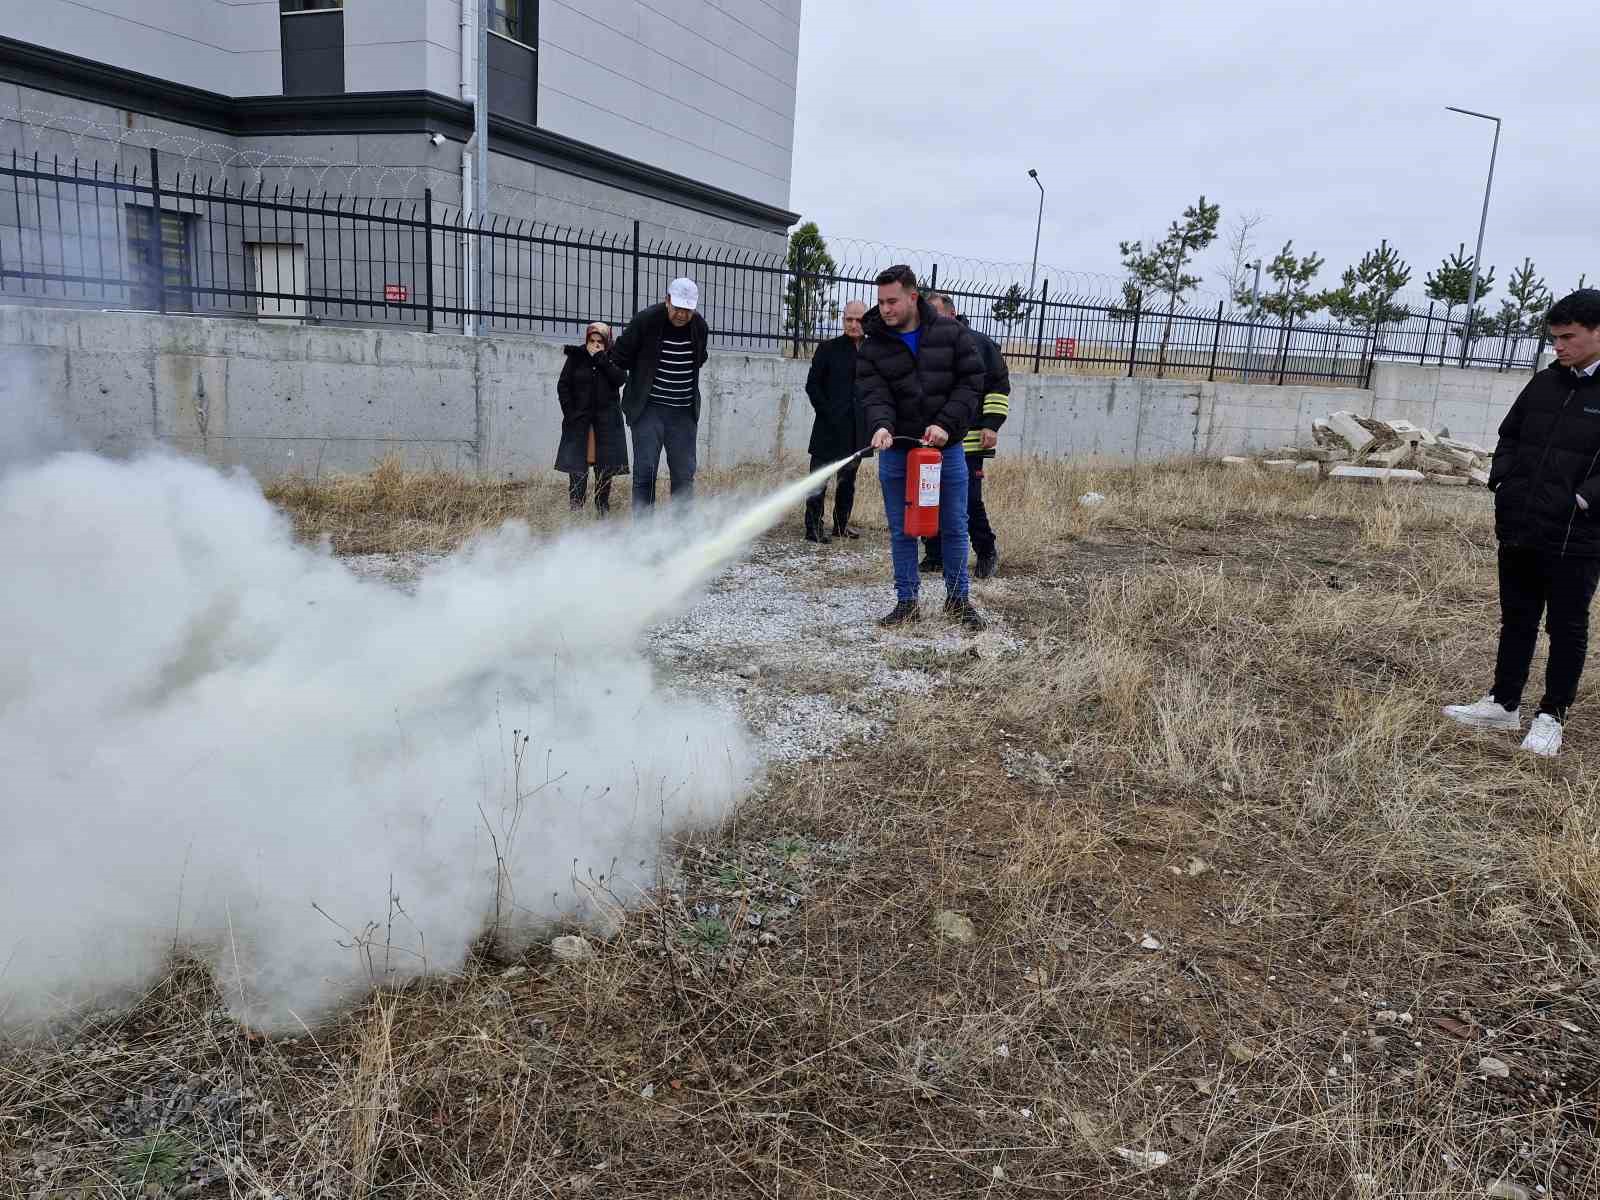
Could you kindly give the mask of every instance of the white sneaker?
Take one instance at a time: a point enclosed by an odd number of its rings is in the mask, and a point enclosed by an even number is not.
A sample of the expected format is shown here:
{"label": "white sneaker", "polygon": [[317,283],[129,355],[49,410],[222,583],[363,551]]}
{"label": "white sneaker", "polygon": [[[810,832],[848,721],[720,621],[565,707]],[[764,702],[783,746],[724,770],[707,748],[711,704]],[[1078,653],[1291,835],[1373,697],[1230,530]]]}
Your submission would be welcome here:
{"label": "white sneaker", "polygon": [[1563,744],[1563,724],[1551,715],[1541,713],[1535,717],[1521,746],[1523,750],[1545,757],[1555,757]]}
{"label": "white sneaker", "polygon": [[1492,695],[1487,695],[1471,705],[1453,705],[1442,708],[1443,715],[1460,724],[1476,728],[1515,731],[1521,728],[1520,709],[1508,710],[1495,701]]}

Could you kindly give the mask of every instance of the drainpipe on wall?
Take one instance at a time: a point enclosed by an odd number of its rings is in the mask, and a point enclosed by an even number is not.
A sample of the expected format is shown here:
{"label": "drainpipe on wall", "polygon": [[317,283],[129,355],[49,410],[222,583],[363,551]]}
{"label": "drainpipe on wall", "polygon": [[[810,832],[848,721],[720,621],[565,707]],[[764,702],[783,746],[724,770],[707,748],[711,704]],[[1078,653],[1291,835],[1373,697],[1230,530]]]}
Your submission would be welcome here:
{"label": "drainpipe on wall", "polygon": [[[474,305],[477,276],[473,240],[464,232],[476,210],[477,193],[474,168],[478,99],[475,66],[477,42],[475,20],[480,0],[460,0],[459,44],[460,56],[460,99],[474,109],[474,133],[463,146],[461,154],[461,205],[462,231],[460,235],[459,260],[463,268],[463,308],[470,310]],[[469,336],[475,333],[475,322],[469,311],[462,315],[462,333]]]}

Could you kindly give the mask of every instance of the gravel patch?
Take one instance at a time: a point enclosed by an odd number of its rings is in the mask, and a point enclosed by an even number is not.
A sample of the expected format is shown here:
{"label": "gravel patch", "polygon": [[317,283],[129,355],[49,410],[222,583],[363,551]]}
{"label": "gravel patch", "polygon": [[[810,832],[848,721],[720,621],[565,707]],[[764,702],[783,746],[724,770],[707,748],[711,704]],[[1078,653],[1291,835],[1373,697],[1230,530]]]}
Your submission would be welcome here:
{"label": "gravel patch", "polygon": [[[885,631],[875,622],[893,603],[886,552],[882,547],[854,550],[761,542],[746,560],[726,567],[683,615],[650,631],[643,648],[667,684],[746,724],[769,762],[790,762],[826,756],[846,743],[881,737],[894,698],[930,692],[947,664],[969,654],[992,659],[1016,652],[1020,642],[991,617],[992,629],[975,637],[944,621],[938,610],[939,582],[925,588],[924,621],[911,631]],[[410,591],[434,555],[408,553],[348,556],[342,560],[355,574]],[[836,578],[879,573],[883,582],[865,586]]]}

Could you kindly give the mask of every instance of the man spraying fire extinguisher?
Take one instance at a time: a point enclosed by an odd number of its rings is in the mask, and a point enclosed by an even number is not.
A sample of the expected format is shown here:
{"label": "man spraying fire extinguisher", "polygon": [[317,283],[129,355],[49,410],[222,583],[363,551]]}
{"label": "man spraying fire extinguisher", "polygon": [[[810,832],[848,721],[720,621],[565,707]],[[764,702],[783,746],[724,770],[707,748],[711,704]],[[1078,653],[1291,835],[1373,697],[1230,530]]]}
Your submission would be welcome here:
{"label": "man spraying fire extinguisher", "polygon": [[[907,516],[937,519],[946,589],[945,612],[969,629],[981,630],[986,624],[969,599],[967,464],[961,441],[979,417],[985,374],[983,361],[971,333],[960,323],[937,313],[921,296],[916,278],[910,267],[897,264],[877,276],[878,304],[862,319],[865,335],[856,362],[856,396],[879,458],[879,473],[889,528],[897,604],[879,623],[890,628],[920,619],[917,529],[907,530]],[[912,452],[918,443],[938,453]],[[916,486],[908,493],[908,472]]]}

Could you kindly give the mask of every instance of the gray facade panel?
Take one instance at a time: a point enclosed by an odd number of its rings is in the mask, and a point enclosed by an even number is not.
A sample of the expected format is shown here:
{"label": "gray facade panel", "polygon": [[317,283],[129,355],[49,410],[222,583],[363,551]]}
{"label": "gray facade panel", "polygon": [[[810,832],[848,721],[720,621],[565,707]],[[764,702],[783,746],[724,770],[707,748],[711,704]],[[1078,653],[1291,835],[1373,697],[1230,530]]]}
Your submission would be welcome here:
{"label": "gray facade panel", "polygon": [[[536,111],[538,128],[773,208],[787,207],[790,189],[793,106],[798,47],[798,0],[541,0]],[[0,12],[0,35],[224,96],[277,96],[283,89],[278,0],[14,0]],[[454,100],[460,95],[460,0],[345,0],[345,87],[349,93],[425,91]],[[77,143],[125,141],[120,130],[79,124]],[[213,143],[231,141],[227,134],[196,135],[205,155],[226,160]],[[229,123],[215,126],[241,136],[250,129]],[[146,111],[184,116],[158,104]]]}

